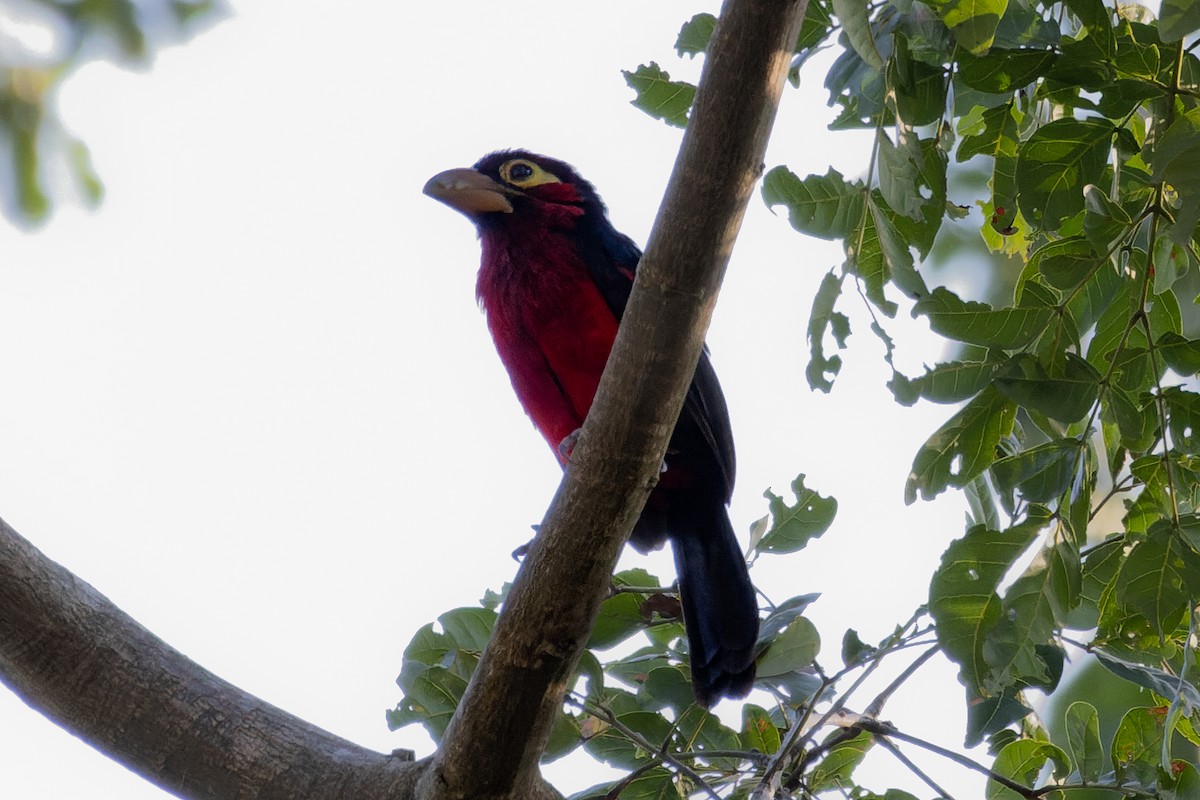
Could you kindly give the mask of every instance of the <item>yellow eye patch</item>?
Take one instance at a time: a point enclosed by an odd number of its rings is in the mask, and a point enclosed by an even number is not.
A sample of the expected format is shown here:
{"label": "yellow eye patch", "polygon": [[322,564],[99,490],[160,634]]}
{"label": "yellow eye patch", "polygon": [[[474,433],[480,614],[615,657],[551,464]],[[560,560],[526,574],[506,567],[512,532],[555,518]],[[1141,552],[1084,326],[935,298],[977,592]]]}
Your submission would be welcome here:
{"label": "yellow eye patch", "polygon": [[561,183],[560,179],[533,162],[526,159],[513,159],[502,164],[499,168],[499,176],[505,182],[519,188],[528,188],[551,183]]}

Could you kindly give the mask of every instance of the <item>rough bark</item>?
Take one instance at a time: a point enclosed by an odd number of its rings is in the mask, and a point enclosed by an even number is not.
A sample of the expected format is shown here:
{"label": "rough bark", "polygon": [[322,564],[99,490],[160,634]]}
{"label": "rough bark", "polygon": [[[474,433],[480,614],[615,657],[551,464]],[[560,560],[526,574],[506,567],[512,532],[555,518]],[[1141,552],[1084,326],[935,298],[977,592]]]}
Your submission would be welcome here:
{"label": "rough bark", "polygon": [[607,587],[620,550],[657,478],[667,444],[700,353],[712,310],[749,197],[762,171],[762,160],[807,0],[727,0],[708,52],[689,126],[645,253],[614,349],[563,481],[512,588],[488,648],[423,780],[432,798],[481,800],[525,796],[524,782],[536,774],[536,765]]}
{"label": "rough bark", "polygon": [[506,603],[495,634],[439,750],[431,761],[413,763],[356,746],[271,706],[209,673],[148,632],[91,587],[49,560],[0,520],[0,680],[45,715],[152,782],[185,798],[546,798],[559,796],[537,776],[536,766],[621,548],[652,487],[695,364],[744,209],[754,186],[806,0],[727,0],[707,57],[692,117],[604,379],[573,456],[573,461]]}

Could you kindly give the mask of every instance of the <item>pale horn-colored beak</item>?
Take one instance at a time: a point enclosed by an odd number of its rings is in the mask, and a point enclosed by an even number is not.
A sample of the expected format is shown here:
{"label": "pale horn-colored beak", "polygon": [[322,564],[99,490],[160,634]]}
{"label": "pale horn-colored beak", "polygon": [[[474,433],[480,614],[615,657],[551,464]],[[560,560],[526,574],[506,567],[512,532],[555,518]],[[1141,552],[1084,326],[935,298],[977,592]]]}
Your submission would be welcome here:
{"label": "pale horn-colored beak", "polygon": [[509,196],[519,194],[517,190],[506,187],[476,170],[468,168],[457,168],[441,172],[429,179],[422,190],[425,194],[468,216],[493,212],[511,213],[513,209]]}

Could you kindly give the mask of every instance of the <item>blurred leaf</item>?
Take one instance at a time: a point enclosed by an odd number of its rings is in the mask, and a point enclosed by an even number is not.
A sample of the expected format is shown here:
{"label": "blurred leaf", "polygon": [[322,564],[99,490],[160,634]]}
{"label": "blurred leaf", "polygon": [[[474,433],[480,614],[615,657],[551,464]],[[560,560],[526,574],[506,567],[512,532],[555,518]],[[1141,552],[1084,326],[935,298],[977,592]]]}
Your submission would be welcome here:
{"label": "blurred leaf", "polygon": [[1100,734],[1098,714],[1094,706],[1086,702],[1076,701],[1069,706],[1065,714],[1065,725],[1066,735],[1076,768],[1082,781],[1086,783],[1095,783],[1099,778],[1104,768],[1104,754]]}
{"label": "blurred leaf", "polygon": [[1008,0],[932,0],[929,4],[953,33],[958,44],[968,52],[977,55],[987,52],[991,45],[1000,20],[1008,5]]}
{"label": "blurred leaf", "polygon": [[850,44],[861,59],[874,70],[879,71],[883,70],[883,60],[876,45],[868,15],[868,0],[832,0],[832,7]]}
{"label": "blurred leaf", "polygon": [[1174,42],[1179,41],[1200,27],[1200,6],[1192,0],[1163,0],[1160,11],[1160,23],[1159,32],[1164,42]]}
{"label": "blurred leaf", "polygon": [[993,48],[984,55],[976,56],[966,53],[960,56],[958,73],[965,84],[979,91],[991,93],[1011,93],[1029,84],[1046,73],[1057,55],[1051,50],[1027,49],[1010,50]]}
{"label": "blurred leaf", "polygon": [[1193,684],[1159,668],[1137,663],[1100,650],[1095,650],[1094,654],[1101,665],[1117,676],[1136,684],[1172,701],[1178,700],[1192,709],[1200,708],[1200,690]]}

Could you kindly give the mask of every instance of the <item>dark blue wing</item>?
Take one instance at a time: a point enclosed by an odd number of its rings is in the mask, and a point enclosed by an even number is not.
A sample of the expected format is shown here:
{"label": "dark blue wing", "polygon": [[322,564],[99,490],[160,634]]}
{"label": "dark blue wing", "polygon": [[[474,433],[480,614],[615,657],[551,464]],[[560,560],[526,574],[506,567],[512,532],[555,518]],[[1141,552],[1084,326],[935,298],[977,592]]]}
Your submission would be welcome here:
{"label": "dark blue wing", "polygon": [[[715,460],[724,484],[724,497],[727,504],[731,496],[735,478],[736,464],[732,433],[725,399],[705,345],[686,396],[681,419],[672,440],[674,446],[678,437],[686,437],[692,425],[703,439]],[[614,229],[606,219],[600,219],[593,229],[580,231],[580,246],[594,282],[616,317],[621,320],[632,289],[633,278],[642,253],[632,240]]]}

